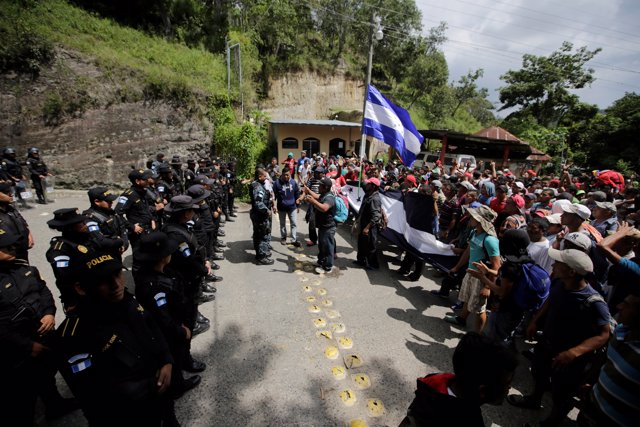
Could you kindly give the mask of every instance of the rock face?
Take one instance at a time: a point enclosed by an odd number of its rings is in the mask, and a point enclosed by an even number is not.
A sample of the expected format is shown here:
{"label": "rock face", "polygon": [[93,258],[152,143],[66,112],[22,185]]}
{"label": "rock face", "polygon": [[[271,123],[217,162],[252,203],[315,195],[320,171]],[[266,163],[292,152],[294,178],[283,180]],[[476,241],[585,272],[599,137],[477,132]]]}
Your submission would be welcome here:
{"label": "rock face", "polygon": [[270,81],[269,90],[269,98],[262,102],[261,109],[274,119],[330,119],[335,110],[362,110],[364,90],[362,81],[351,80],[339,73],[332,76],[324,76],[313,73],[292,73]]}
{"label": "rock face", "polygon": [[[127,174],[131,167],[142,167],[160,151],[169,157],[178,154],[185,158],[207,152],[211,141],[211,124],[182,108],[163,102],[146,102],[142,88],[135,76],[119,75],[100,69],[92,59],[73,51],[57,48],[55,64],[43,69],[39,77],[33,80],[24,76],[0,75],[0,148],[11,146],[17,150],[18,158],[25,159],[28,148],[34,146],[40,148],[42,157],[56,176],[56,186],[81,190],[97,183],[113,187],[128,187]],[[314,73],[295,73],[270,81],[270,98],[261,102],[260,108],[273,118],[329,119],[335,110],[361,110],[363,89],[362,84],[338,74],[334,76],[321,76]]]}
{"label": "rock face", "polygon": [[169,157],[175,154],[185,157],[207,149],[210,139],[205,131],[205,124],[180,109],[163,102],[144,102],[134,82],[115,83],[89,62],[74,52],[59,51],[55,65],[43,71],[40,77],[32,81],[16,75],[0,76],[0,147],[14,146],[20,158],[25,158],[29,147],[39,147],[43,158],[56,177],[56,185],[68,188],[86,188],[94,183],[122,187],[128,186],[127,174],[131,167],[142,167],[160,151]]}

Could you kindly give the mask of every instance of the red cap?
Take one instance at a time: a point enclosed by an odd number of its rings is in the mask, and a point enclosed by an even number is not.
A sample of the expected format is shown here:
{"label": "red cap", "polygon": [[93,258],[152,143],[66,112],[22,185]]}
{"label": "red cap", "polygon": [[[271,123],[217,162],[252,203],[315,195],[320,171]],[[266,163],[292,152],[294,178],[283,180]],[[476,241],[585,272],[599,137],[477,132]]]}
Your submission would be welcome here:
{"label": "red cap", "polygon": [[517,194],[512,196],[511,197],[511,198],[519,209],[520,209],[524,208],[525,204],[524,198],[521,195]]}
{"label": "red cap", "polygon": [[366,179],[365,184],[369,184],[370,183],[376,185],[378,188],[380,185],[380,183],[379,179],[375,178],[371,178],[367,180]]}
{"label": "red cap", "polygon": [[416,185],[417,187],[417,182],[415,176],[413,175],[407,175],[406,180],[412,183],[414,188]]}

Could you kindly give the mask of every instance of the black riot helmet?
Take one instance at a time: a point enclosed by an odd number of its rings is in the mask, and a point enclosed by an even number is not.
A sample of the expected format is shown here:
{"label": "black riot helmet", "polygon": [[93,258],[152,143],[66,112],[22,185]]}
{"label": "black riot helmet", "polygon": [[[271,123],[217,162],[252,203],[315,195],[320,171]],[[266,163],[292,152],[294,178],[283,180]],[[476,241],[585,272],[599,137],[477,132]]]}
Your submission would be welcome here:
{"label": "black riot helmet", "polygon": [[39,149],[35,147],[31,147],[30,149],[29,147],[28,154],[39,154]]}
{"label": "black riot helmet", "polygon": [[3,155],[15,155],[16,153],[15,149],[11,147],[6,147],[8,148],[4,148],[3,153]]}

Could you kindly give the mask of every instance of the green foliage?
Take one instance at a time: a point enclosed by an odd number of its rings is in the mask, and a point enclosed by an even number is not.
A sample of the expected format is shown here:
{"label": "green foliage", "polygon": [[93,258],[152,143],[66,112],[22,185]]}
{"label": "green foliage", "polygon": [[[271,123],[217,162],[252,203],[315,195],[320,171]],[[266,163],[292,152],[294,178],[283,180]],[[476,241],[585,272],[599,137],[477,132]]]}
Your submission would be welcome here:
{"label": "green foliage", "polygon": [[51,0],[36,3],[33,7],[24,8],[8,0],[0,0],[2,15],[2,22],[9,21],[21,22],[40,37],[51,42],[58,43],[92,56],[105,72],[123,79],[142,80],[145,95],[152,99],[166,99],[181,105],[192,101],[192,95],[221,96],[226,95],[225,68],[223,58],[204,51],[169,42],[157,37],[151,37],[139,31],[121,26],[108,19],[101,19],[87,12],[72,6],[61,0]]}
{"label": "green foliage", "polygon": [[0,39],[2,42],[0,45],[0,73],[12,71],[19,73],[29,74],[33,78],[38,77],[42,66],[51,63],[54,57],[54,52],[53,45],[46,39],[35,33],[31,27],[20,19],[16,20],[9,16],[4,9],[0,9]]}
{"label": "green foliage", "polygon": [[579,97],[568,90],[583,88],[592,82],[594,70],[590,68],[585,68],[587,62],[593,58],[601,49],[590,51],[585,47],[580,47],[574,54],[572,43],[564,42],[559,50],[554,52],[549,57],[524,54],[522,70],[510,70],[500,78],[506,82],[507,86],[500,88],[500,100],[503,104],[500,110],[519,107],[515,115],[529,115],[535,118],[541,126],[554,127],[560,124],[567,114],[579,104]]}
{"label": "green foliage", "polygon": [[236,171],[238,176],[246,178],[253,177],[255,166],[258,160],[262,155],[266,147],[266,121],[260,120],[260,115],[254,115],[259,120],[252,120],[238,125],[233,110],[228,107],[212,107],[211,114],[214,124],[214,132],[212,140],[213,151],[218,155],[224,158],[236,158]]}
{"label": "green foliage", "polygon": [[64,85],[58,89],[48,93],[44,102],[42,109],[42,115],[45,125],[50,126],[58,126],[68,117],[80,117],[88,107],[94,103],[82,82],[74,82],[74,84]]}

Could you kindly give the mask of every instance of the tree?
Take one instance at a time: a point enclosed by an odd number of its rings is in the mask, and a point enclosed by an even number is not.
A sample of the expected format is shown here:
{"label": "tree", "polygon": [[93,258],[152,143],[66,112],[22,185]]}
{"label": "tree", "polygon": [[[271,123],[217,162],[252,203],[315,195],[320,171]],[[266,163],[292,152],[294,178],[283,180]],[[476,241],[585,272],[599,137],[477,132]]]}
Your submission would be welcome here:
{"label": "tree", "polygon": [[586,63],[602,50],[599,48],[589,52],[586,47],[582,47],[573,52],[573,44],[565,41],[559,50],[554,52],[549,57],[527,54],[523,56],[523,67],[519,70],[510,70],[500,78],[506,82],[507,86],[500,88],[500,100],[503,104],[500,110],[519,107],[515,115],[532,115],[540,125],[547,127],[554,127],[561,123],[563,119],[579,102],[579,97],[568,90],[583,88],[594,81],[593,69],[585,67]]}

